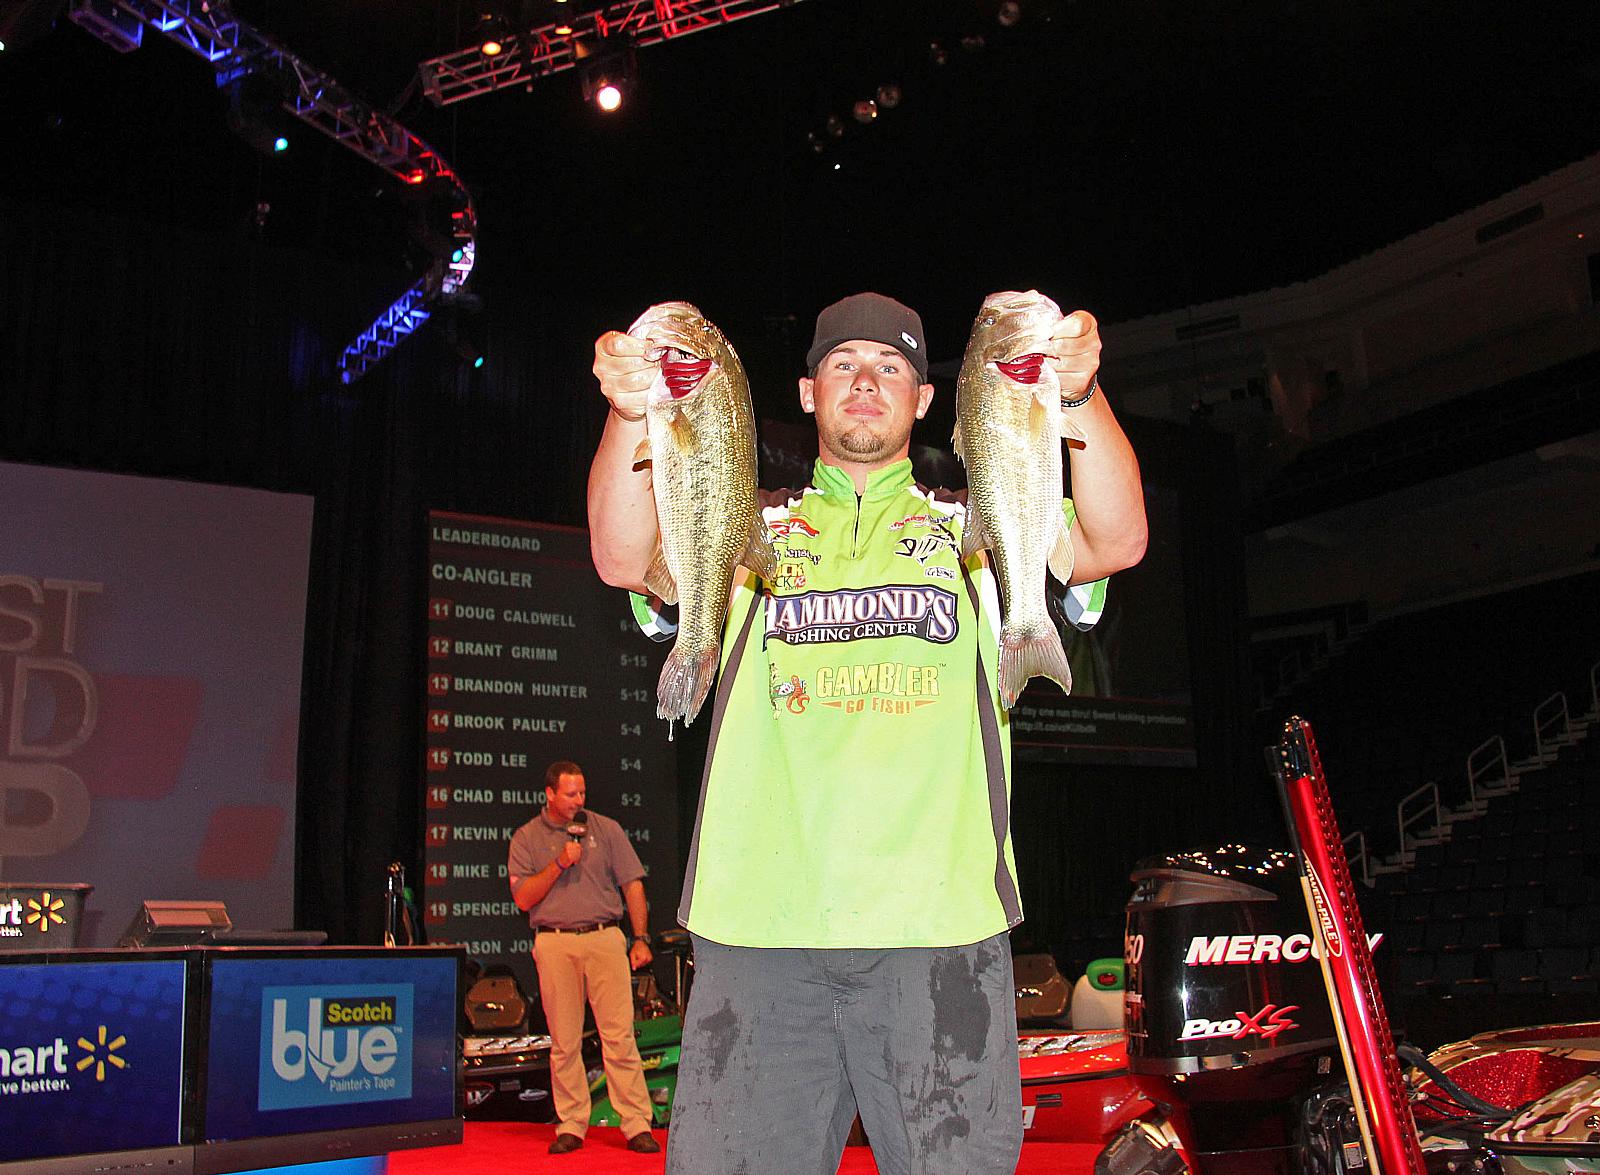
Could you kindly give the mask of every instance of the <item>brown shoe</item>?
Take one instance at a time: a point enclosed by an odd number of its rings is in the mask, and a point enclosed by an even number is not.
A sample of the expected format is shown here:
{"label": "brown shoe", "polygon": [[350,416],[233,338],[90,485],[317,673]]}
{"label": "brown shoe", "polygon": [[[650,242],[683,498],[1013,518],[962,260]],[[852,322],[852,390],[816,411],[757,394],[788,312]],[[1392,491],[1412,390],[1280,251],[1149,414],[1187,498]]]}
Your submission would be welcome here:
{"label": "brown shoe", "polygon": [[657,1153],[662,1149],[649,1130],[647,1129],[626,1140],[627,1150],[638,1153]]}
{"label": "brown shoe", "polygon": [[583,1146],[584,1141],[582,1137],[569,1132],[563,1132],[556,1135],[555,1139],[548,1148],[548,1153],[557,1155],[570,1153],[577,1150]]}

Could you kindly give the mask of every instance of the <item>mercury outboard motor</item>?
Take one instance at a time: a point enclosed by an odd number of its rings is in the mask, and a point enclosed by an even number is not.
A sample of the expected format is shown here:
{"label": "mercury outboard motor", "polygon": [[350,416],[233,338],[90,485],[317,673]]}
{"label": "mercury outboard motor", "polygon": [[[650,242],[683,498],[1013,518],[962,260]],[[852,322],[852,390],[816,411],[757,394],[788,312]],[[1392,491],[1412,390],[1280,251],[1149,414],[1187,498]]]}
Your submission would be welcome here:
{"label": "mercury outboard motor", "polygon": [[1125,1005],[1129,1063],[1149,1098],[1163,1110],[1165,1121],[1148,1122],[1117,1147],[1108,1149],[1097,1169],[1111,1174],[1193,1170],[1209,1175],[1285,1175],[1296,1170],[1296,1135],[1309,1093],[1342,1077],[1336,1035],[1302,895],[1296,858],[1290,853],[1233,845],[1141,861],[1131,877],[1137,887],[1127,906],[1127,989]]}

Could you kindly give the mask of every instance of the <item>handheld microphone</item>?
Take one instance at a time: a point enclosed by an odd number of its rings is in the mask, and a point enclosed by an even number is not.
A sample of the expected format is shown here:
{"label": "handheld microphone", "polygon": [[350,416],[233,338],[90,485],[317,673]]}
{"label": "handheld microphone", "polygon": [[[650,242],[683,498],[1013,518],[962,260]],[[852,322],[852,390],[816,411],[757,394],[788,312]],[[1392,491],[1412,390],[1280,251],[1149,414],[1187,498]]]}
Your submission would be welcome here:
{"label": "handheld microphone", "polygon": [[581,809],[576,812],[566,828],[567,835],[571,841],[576,842],[582,841],[587,833],[587,812]]}

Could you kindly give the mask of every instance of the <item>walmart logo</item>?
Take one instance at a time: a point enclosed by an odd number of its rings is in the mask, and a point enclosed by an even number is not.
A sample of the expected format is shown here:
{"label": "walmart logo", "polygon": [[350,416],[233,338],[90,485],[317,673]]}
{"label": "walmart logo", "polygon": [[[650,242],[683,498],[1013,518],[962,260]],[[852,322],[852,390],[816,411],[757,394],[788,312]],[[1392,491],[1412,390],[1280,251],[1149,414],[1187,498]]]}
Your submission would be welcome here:
{"label": "walmart logo", "polygon": [[382,986],[341,985],[264,988],[262,995],[259,1108],[265,1110],[407,1098],[411,1096],[412,984]]}
{"label": "walmart logo", "polygon": [[118,1053],[127,1043],[126,1035],[119,1034],[108,1041],[108,1028],[99,1024],[95,1043],[81,1036],[76,1043],[85,1053],[76,1063],[76,1071],[85,1073],[92,1065],[96,1082],[105,1081],[107,1064],[119,1070],[128,1068],[127,1061]]}
{"label": "walmart logo", "polygon": [[99,1024],[93,1037],[79,1036],[76,1043],[83,1055],[72,1058],[67,1040],[59,1036],[47,1043],[8,1047],[0,1046],[0,1095],[63,1092],[73,1088],[69,1079],[72,1072],[87,1074],[92,1070],[95,1083],[104,1083],[108,1070],[126,1070],[130,1065],[124,1054],[128,1041],[124,1034],[114,1034],[105,1024]]}
{"label": "walmart logo", "polygon": [[25,917],[25,924],[36,926],[41,933],[48,933],[52,925],[64,925],[64,919],[60,913],[65,904],[60,898],[53,898],[49,891],[43,891],[38,898],[28,897],[26,904],[28,912]]}

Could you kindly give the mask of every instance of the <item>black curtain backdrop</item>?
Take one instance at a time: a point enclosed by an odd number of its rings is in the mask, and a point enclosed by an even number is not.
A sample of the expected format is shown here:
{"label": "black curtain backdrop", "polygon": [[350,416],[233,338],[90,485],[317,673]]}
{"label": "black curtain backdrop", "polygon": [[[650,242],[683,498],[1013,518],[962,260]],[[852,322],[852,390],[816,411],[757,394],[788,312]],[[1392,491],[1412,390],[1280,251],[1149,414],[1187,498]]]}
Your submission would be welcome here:
{"label": "black curtain backdrop", "polygon": [[[439,315],[361,382],[345,388],[332,375],[339,348],[410,282],[411,274],[371,272],[261,243],[244,225],[229,239],[186,237],[89,210],[0,203],[0,459],[240,485],[316,495],[304,666],[296,884],[297,925],[327,930],[334,942],[379,942],[385,866],[399,859],[419,885],[426,511],[437,508],[583,526],[584,477],[604,416],[588,371],[593,337],[641,308],[538,293],[568,284],[562,275],[531,275],[525,287],[487,291],[482,314]],[[1256,757],[1239,742],[1248,724],[1238,512],[1230,445],[1217,434],[1128,422],[1147,474],[1183,487],[1186,594],[1200,764],[1195,770],[1017,765],[1015,839],[1031,937],[1045,944],[1119,929],[1129,867],[1140,855],[1250,834],[1249,817],[1265,812],[1267,832],[1277,828],[1275,804]],[[692,826],[704,732],[694,727],[680,744],[684,841]],[[462,364],[446,329],[473,339],[489,358],[482,371]],[[676,904],[675,888],[651,893],[657,909]]]}

